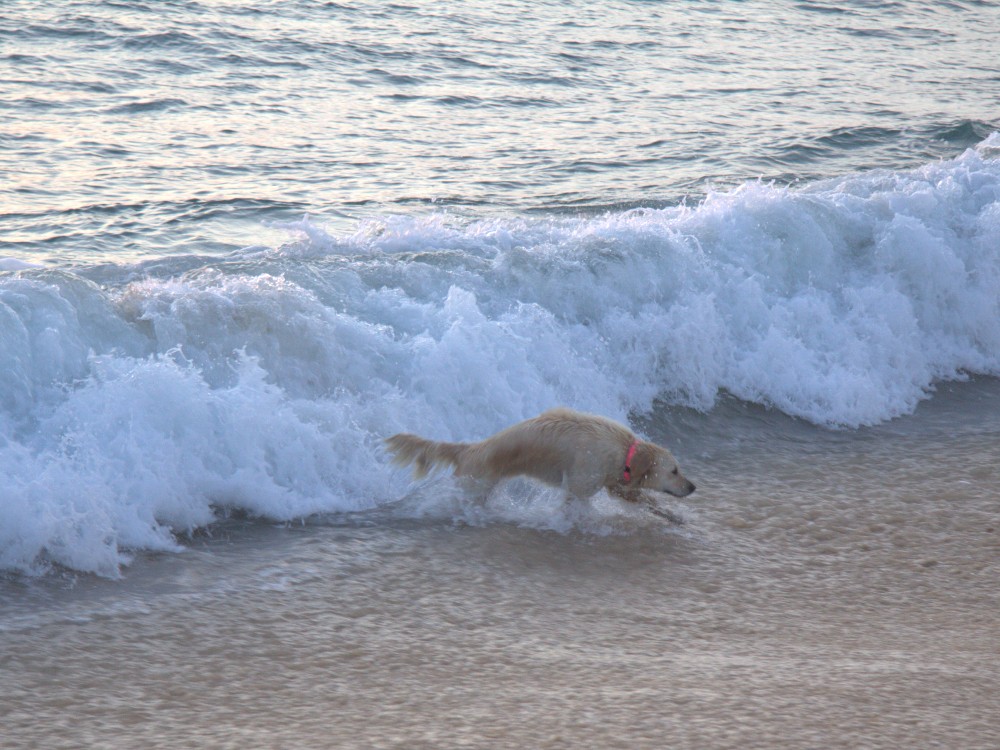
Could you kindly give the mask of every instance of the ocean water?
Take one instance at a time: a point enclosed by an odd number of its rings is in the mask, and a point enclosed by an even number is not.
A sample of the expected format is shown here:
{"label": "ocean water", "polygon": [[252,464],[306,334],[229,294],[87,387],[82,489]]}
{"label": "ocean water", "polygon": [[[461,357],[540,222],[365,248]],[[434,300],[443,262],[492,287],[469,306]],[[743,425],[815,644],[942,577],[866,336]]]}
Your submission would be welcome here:
{"label": "ocean water", "polygon": [[[4,747],[997,747],[999,696],[1000,446],[1000,6],[988,2],[504,3],[138,2],[14,0],[0,9],[0,649]],[[476,440],[558,403],[606,415],[671,448],[699,492],[667,503],[675,524],[601,496],[583,504],[519,479],[476,502],[443,474],[417,483],[389,464],[381,439],[402,429],[445,440]]]}

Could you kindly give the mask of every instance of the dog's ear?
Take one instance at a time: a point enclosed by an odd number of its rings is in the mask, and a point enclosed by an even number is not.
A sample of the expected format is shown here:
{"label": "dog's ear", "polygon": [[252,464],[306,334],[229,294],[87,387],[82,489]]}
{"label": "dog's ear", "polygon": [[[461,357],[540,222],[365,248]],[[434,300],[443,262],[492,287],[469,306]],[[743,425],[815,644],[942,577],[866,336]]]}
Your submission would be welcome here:
{"label": "dog's ear", "polygon": [[647,474],[651,471],[655,462],[656,452],[651,444],[644,442],[639,442],[631,462],[630,469],[631,478],[628,484],[631,487],[640,487]]}

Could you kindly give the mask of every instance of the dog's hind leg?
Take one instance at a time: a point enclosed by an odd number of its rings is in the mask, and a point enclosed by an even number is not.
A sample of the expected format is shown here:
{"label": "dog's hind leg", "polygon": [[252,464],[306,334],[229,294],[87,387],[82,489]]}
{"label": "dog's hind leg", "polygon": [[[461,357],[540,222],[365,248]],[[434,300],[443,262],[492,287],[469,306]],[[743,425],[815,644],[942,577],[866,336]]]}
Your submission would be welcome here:
{"label": "dog's hind leg", "polygon": [[485,503],[497,487],[499,482],[466,475],[458,475],[455,479],[463,495],[473,499],[478,502]]}

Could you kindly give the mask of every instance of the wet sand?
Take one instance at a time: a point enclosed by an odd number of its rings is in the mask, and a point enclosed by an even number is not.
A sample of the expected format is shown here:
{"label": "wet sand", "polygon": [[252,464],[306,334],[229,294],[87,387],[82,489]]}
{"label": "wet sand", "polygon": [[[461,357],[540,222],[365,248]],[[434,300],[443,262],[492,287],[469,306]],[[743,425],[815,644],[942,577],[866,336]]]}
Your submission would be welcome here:
{"label": "wet sand", "polygon": [[1,717],[5,748],[152,747],[445,748],[994,748],[1000,746],[1000,596],[1000,503],[997,498],[997,426],[981,416],[1000,394],[995,382],[956,386],[908,419],[860,433],[822,431],[752,410],[707,423],[679,449],[700,491],[681,507],[686,525],[633,521],[605,534],[544,531],[493,521],[478,527],[431,518],[330,518],[296,527],[232,520],[191,541],[183,554],[141,557],[118,582],[65,574],[0,582]]}

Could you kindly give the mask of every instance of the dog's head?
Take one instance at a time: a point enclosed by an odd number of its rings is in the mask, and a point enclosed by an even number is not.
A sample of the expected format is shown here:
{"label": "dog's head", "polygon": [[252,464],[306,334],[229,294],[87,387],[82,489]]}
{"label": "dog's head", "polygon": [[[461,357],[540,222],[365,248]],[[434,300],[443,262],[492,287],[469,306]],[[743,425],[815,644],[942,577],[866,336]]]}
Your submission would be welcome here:
{"label": "dog's head", "polygon": [[685,497],[695,491],[696,486],[682,475],[677,462],[671,453],[666,449],[651,443],[641,441],[636,445],[636,450],[631,462],[630,481],[625,485],[629,493],[647,490],[667,493],[677,497]]}

